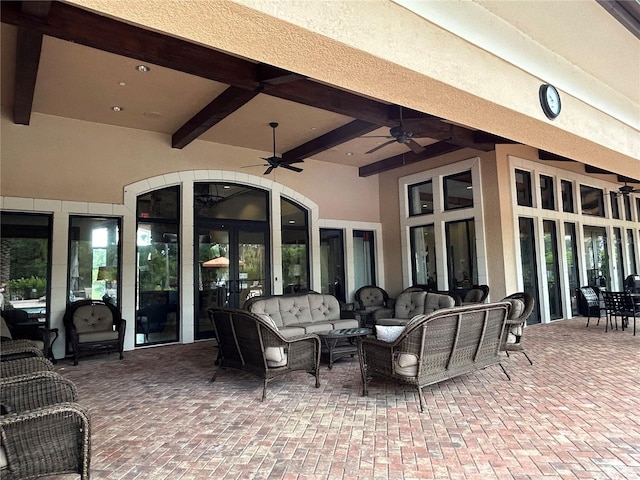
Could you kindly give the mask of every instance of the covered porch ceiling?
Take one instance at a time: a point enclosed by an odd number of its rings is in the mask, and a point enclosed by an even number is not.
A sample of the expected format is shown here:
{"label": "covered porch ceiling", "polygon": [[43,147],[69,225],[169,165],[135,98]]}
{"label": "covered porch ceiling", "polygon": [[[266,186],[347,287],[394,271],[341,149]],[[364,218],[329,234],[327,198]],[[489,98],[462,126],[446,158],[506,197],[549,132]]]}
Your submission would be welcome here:
{"label": "covered porch ceiling", "polygon": [[[441,117],[351,92],[294,72],[211,48],[91,12],[68,3],[44,1],[2,1],[1,5],[2,25],[2,103],[16,124],[28,125],[33,112],[161,133],[171,137],[169,148],[183,149],[196,139],[268,152],[273,152],[273,132],[268,123],[279,122],[275,137],[275,154],[288,164],[309,158],[320,161],[358,167],[360,176],[368,176],[465,148],[481,151],[493,151],[496,144],[518,143],[517,139],[506,138]],[[552,152],[540,151],[541,160],[583,161],[565,157]],[[612,171],[585,164],[586,174],[611,175]],[[626,16],[626,28],[638,30],[638,18]],[[617,182],[639,182],[635,177],[617,175]],[[139,71],[142,64],[148,71]]]}

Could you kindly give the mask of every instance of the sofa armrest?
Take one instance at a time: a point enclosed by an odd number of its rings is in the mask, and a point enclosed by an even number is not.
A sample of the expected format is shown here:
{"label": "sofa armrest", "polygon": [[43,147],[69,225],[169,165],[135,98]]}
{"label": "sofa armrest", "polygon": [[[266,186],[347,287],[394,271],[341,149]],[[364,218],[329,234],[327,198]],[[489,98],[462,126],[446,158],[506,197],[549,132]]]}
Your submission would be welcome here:
{"label": "sofa armrest", "polygon": [[90,417],[88,412],[83,406],[76,403],[65,402],[20,413],[0,416],[0,429],[2,433],[7,466],[17,478],[33,478],[48,474],[71,473],[79,473],[82,478],[89,478],[90,450]]}
{"label": "sofa armrest", "polygon": [[33,373],[0,379],[0,402],[11,412],[17,413],[63,402],[76,402],[78,398],[76,386],[70,380],[53,371],[41,371]]}

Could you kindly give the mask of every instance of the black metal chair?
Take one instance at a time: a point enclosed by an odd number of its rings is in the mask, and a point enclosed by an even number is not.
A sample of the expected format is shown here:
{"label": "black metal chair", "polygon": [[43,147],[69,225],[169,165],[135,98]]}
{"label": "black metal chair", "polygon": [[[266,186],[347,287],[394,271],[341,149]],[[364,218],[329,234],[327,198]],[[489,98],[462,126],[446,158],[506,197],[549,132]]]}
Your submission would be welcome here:
{"label": "black metal chair", "polygon": [[601,298],[599,294],[599,289],[597,290],[590,286],[584,286],[577,289],[582,314],[587,316],[586,328],[589,326],[590,318],[597,315],[598,319],[597,325],[598,325],[602,316],[602,312],[604,309],[606,317],[606,310],[602,304]]}
{"label": "black metal chair", "polygon": [[635,297],[629,292],[616,292],[602,291],[605,302],[609,324],[613,327],[611,319],[616,318],[615,325],[617,331],[617,317],[621,317],[621,329],[624,331],[628,326],[629,320],[633,319],[634,324],[633,331],[634,337],[636,334],[636,320],[640,315],[640,297]]}

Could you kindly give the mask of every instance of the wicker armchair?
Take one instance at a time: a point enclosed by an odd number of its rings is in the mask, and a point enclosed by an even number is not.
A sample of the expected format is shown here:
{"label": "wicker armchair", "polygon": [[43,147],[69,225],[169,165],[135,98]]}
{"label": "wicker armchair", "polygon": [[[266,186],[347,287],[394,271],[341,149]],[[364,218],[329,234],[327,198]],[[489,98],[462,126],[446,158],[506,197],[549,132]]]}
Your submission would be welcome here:
{"label": "wicker armchair", "polygon": [[67,335],[74,358],[74,365],[78,365],[79,357],[98,353],[118,351],[121,361],[123,358],[125,328],[126,330],[126,320],[122,319],[120,311],[117,307],[108,302],[93,300],[80,300],[68,305],[63,318]]}
{"label": "wicker armchair", "polygon": [[0,362],[0,378],[4,378],[38,372],[41,371],[49,371],[53,370],[53,364],[48,360],[43,357],[35,356],[5,361]]}
{"label": "wicker armchair", "polygon": [[54,372],[48,371],[32,374],[0,379],[0,403],[2,407],[0,418],[0,436],[4,460],[0,473],[1,477],[6,480],[13,480],[65,473],[79,473],[82,480],[89,480],[90,444],[90,420],[88,412],[80,405],[75,402],[77,396],[75,385]]}
{"label": "wicker armchair", "polygon": [[373,314],[376,310],[384,308],[392,309],[395,303],[395,299],[389,297],[388,293],[383,289],[379,287],[371,285],[367,285],[359,288],[354,294],[356,313],[362,320],[362,324],[366,325],[373,324],[374,322]]}
{"label": "wicker armchair", "polygon": [[405,326],[377,326],[377,336],[381,336],[380,329],[398,329],[397,338],[386,341],[372,337],[362,338],[359,342],[359,348],[364,396],[368,395],[368,378],[375,376],[387,377],[416,387],[420,403],[420,410],[424,411],[423,387],[460,375],[472,372],[494,364],[500,364],[501,358],[499,353],[502,337],[509,308],[509,303],[499,303],[440,309],[426,315],[419,315],[411,319]]}
{"label": "wicker armchair", "polygon": [[466,305],[480,303],[485,303],[488,297],[490,289],[488,285],[474,285],[468,290],[467,290],[462,299],[462,305]]}
{"label": "wicker armchair", "polygon": [[207,310],[213,323],[219,350],[219,366],[211,381],[215,381],[220,369],[228,367],[246,371],[264,379],[262,401],[264,401],[268,382],[275,378],[296,370],[306,371],[315,376],[315,387],[320,387],[319,379],[321,346],[319,337],[314,334],[305,334],[287,338],[280,333],[270,318],[262,317],[244,310],[221,308],[211,308]]}
{"label": "wicker armchair", "polygon": [[517,292],[506,297],[501,301],[510,302],[511,306],[504,335],[501,349],[509,356],[509,352],[522,352],[532,366],[534,364],[524,349],[524,328],[528,319],[532,312],[534,307],[534,299],[532,295],[526,292]]}

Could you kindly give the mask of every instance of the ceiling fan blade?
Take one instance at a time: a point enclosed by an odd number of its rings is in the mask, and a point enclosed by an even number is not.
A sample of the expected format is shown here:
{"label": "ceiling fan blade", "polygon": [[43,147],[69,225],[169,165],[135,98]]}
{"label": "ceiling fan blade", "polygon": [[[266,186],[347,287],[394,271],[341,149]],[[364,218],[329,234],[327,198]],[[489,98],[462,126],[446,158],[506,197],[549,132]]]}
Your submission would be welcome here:
{"label": "ceiling fan blade", "polygon": [[303,171],[303,169],[301,168],[292,166],[287,163],[280,163],[280,167],[288,169],[298,173]]}
{"label": "ceiling fan blade", "polygon": [[407,144],[412,151],[417,154],[424,152],[425,148],[423,147],[414,140],[412,139],[408,139]]}
{"label": "ceiling fan blade", "polygon": [[374,136],[363,136],[359,138],[382,138],[393,139],[396,137],[389,135],[378,135]]}
{"label": "ceiling fan blade", "polygon": [[270,166],[267,164],[256,164],[252,165],[247,165],[240,167],[243,168],[250,168],[260,166]]}
{"label": "ceiling fan blade", "polygon": [[299,163],[304,163],[304,159],[296,159],[294,160],[284,162],[288,164]]}
{"label": "ceiling fan blade", "polygon": [[271,173],[271,171],[276,167],[270,166],[269,166],[263,174],[263,175],[267,175]]}
{"label": "ceiling fan blade", "polygon": [[377,146],[370,150],[366,152],[365,153],[365,154],[369,154],[374,152],[386,146],[396,142],[396,140],[394,139]]}

